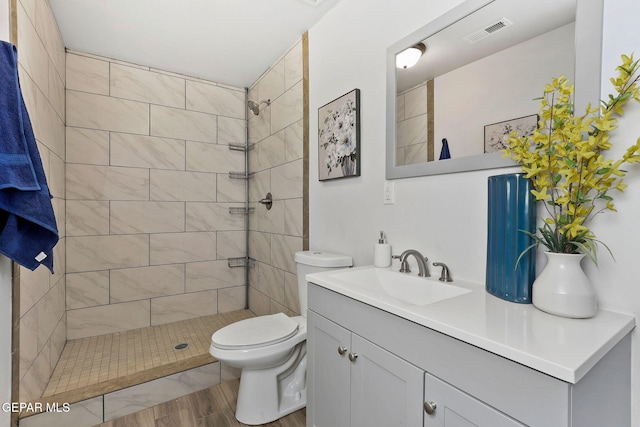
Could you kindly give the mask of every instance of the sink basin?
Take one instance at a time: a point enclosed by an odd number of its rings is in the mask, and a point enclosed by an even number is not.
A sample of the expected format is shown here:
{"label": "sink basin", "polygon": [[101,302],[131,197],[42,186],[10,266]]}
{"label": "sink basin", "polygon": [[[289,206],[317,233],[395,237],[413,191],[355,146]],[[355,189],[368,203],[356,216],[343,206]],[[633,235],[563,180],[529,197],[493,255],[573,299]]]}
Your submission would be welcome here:
{"label": "sink basin", "polygon": [[367,268],[343,270],[327,274],[324,280],[329,281],[334,280],[335,284],[347,288],[352,292],[361,296],[393,304],[402,303],[417,306],[423,306],[472,292],[468,289],[462,288],[450,284],[446,284],[439,281],[398,272],[394,270],[371,267]]}

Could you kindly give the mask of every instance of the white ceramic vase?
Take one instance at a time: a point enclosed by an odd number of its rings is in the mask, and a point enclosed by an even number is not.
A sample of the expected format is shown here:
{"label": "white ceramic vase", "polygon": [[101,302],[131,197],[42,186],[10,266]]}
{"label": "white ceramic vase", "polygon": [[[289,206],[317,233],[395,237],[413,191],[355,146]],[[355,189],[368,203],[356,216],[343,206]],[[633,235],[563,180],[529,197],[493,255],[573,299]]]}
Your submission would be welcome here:
{"label": "white ceramic vase", "polygon": [[570,254],[546,252],[547,264],[533,283],[532,296],[533,305],[540,310],[559,316],[573,318],[586,318],[593,317],[597,311],[597,299],[593,285],[583,270],[580,263],[585,254]]}

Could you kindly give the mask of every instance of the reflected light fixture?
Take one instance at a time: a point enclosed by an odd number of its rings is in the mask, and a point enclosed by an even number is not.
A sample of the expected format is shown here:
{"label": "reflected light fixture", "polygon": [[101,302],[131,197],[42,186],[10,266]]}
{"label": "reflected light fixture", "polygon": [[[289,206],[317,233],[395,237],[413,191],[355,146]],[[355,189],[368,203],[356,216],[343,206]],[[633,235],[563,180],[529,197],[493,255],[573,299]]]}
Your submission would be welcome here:
{"label": "reflected light fixture", "polygon": [[409,68],[415,65],[426,50],[426,47],[424,43],[419,43],[415,45],[404,50],[396,55],[396,68]]}

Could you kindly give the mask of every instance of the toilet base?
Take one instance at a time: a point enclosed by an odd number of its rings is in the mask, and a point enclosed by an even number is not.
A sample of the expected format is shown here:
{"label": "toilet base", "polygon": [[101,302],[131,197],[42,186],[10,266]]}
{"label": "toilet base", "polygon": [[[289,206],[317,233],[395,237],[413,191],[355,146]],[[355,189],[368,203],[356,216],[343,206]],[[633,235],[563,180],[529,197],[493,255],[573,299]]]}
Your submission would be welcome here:
{"label": "toilet base", "polygon": [[306,406],[306,341],[297,345],[293,351],[291,357],[282,365],[275,368],[258,370],[242,369],[236,409],[236,419],[242,423],[250,425],[267,424],[298,410]]}

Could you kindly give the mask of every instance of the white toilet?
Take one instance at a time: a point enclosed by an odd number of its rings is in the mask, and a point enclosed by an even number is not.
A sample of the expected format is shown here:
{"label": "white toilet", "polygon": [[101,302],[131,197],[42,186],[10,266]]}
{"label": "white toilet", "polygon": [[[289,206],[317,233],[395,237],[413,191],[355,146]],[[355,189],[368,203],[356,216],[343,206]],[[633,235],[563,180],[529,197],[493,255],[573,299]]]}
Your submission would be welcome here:
{"label": "white toilet", "polygon": [[352,257],[317,251],[304,251],[295,253],[301,316],[289,317],[282,313],[260,316],[240,321],[222,328],[213,334],[209,353],[224,364],[242,369],[236,411],[236,419],[245,424],[253,425],[269,423],[306,406],[306,349],[307,283],[305,279],[306,274],[338,268],[352,267]]}

